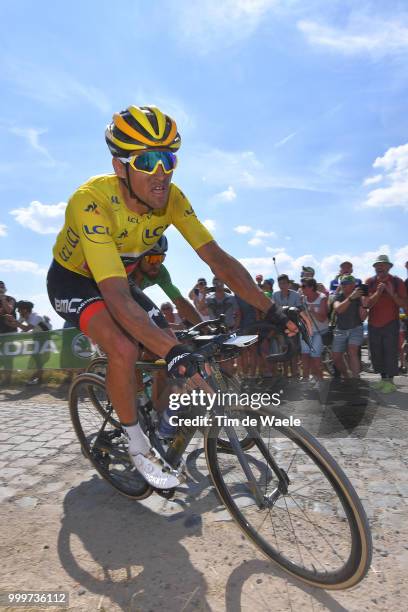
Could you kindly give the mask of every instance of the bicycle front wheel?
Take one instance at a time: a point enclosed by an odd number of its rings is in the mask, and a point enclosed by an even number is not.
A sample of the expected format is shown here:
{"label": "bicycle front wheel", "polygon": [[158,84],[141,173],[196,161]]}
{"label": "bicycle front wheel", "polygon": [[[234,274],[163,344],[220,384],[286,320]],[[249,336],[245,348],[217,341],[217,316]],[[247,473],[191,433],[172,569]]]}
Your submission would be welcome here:
{"label": "bicycle front wheel", "polygon": [[134,466],[129,457],[127,440],[114,411],[112,405],[106,392],[104,380],[95,374],[83,373],[76,378],[70,390],[69,405],[72,422],[84,454],[89,459],[100,475],[122,494],[133,499],[143,499],[151,494],[152,490]]}
{"label": "bicycle front wheel", "polygon": [[370,566],[372,551],[371,535],[365,511],[352,485],[336,462],[320,443],[301,427],[282,426],[277,420],[285,417],[273,409],[262,409],[258,411],[243,411],[243,415],[256,420],[260,433],[253,448],[244,454],[261,494],[262,504],[256,502],[252,483],[250,485],[236,454],[227,453],[217,444],[218,426],[214,426],[206,432],[205,447],[208,468],[221,499],[241,529],[266,556],[291,574],[313,586],[326,589],[345,589],[353,586],[363,579]]}

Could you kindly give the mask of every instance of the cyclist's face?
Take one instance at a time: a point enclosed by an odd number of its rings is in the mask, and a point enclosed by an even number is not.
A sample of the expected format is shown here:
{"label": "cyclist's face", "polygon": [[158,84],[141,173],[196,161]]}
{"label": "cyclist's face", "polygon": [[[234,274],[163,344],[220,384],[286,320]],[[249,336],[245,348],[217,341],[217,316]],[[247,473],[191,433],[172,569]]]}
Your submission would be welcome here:
{"label": "cyclist's face", "polygon": [[153,263],[147,263],[143,257],[140,267],[141,271],[149,277],[155,278],[159,273],[160,266],[162,265],[161,262]]}
{"label": "cyclist's face", "polygon": [[167,203],[172,175],[172,173],[168,174],[164,173],[161,165],[159,164],[156,170],[153,174],[148,174],[129,167],[129,175],[131,183],[131,186],[136,195],[137,195],[150,206],[155,209],[163,208]]}

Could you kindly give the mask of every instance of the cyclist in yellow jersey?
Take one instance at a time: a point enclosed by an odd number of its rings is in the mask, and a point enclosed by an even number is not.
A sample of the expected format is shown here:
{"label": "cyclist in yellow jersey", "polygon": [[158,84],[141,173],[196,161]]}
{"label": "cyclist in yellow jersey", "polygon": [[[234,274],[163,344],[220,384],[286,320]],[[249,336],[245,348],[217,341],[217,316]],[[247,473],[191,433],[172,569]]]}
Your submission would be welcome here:
{"label": "cyclist in yellow jersey", "polygon": [[54,257],[47,279],[49,297],[54,308],[62,317],[78,326],[107,352],[108,360],[106,382],[109,395],[129,440],[129,452],[136,467],[145,479],[154,487],[167,489],[179,485],[179,476],[167,465],[163,471],[163,463],[138,423],[135,404],[136,384],[133,364],[138,358],[140,342],[153,353],[165,358],[169,375],[177,378],[198,375],[198,357],[185,346],[179,344],[173,333],[166,328],[159,311],[141,291],[139,296],[130,293],[127,274],[131,272],[137,258],[155,244],[167,227],[173,224],[191,245],[201,259],[209,265],[213,273],[242,298],[266,314],[266,318],[293,333],[298,329],[254,283],[250,275],[239,262],[222,250],[198,219],[184,194],[171,182],[181,141],[175,121],[155,107],[130,107],[114,115],[112,123],[106,129],[105,138],[113,157],[114,174],[94,177],[79,188],[70,199],[67,207],[64,227],[59,234],[53,251]]}

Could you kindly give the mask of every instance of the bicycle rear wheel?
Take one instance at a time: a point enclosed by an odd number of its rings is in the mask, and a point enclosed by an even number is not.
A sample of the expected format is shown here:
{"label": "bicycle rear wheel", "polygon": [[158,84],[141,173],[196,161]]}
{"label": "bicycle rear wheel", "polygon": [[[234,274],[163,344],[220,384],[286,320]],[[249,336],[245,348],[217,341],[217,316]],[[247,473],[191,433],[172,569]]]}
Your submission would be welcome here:
{"label": "bicycle rear wheel", "polygon": [[[100,475],[122,494],[133,499],[143,499],[151,494],[152,490],[133,465],[129,457],[127,449],[127,440],[114,411],[106,392],[104,380],[95,374],[83,373],[76,378],[70,390],[69,404],[71,419],[84,454],[92,463]],[[96,405],[94,397],[98,398]]]}
{"label": "bicycle rear wheel", "polygon": [[[264,507],[260,509],[255,500],[254,493],[236,455],[224,451],[217,443],[218,427],[214,426],[206,432],[205,449],[209,471],[221,499],[240,528],[266,556],[287,571],[303,581],[316,587],[327,589],[345,589],[353,586],[363,579],[369,569],[372,552],[371,534],[363,507],[352,485],[336,462],[320,443],[301,427],[289,427],[267,424],[269,418],[285,418],[276,411],[271,409],[262,409],[258,411],[245,411],[245,415],[257,420],[260,430],[260,437],[253,448],[244,453],[263,497]],[[283,471],[278,479],[277,466]]]}

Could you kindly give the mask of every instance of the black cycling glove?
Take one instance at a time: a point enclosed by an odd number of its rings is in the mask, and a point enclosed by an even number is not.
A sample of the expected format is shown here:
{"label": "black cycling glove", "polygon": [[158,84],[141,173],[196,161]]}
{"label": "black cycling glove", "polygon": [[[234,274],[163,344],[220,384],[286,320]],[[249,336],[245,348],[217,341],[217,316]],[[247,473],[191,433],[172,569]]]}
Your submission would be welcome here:
{"label": "black cycling glove", "polygon": [[265,317],[265,321],[276,326],[280,330],[285,330],[287,323],[289,319],[287,315],[283,311],[281,307],[280,307],[274,302],[266,313]]}
{"label": "black cycling glove", "polygon": [[[168,375],[173,378],[188,378],[192,376],[200,370],[200,366],[204,361],[204,357],[197,353],[193,353],[187,345],[179,344],[173,347],[168,353],[165,358],[167,365]],[[180,374],[180,366],[185,366],[185,372]]]}

